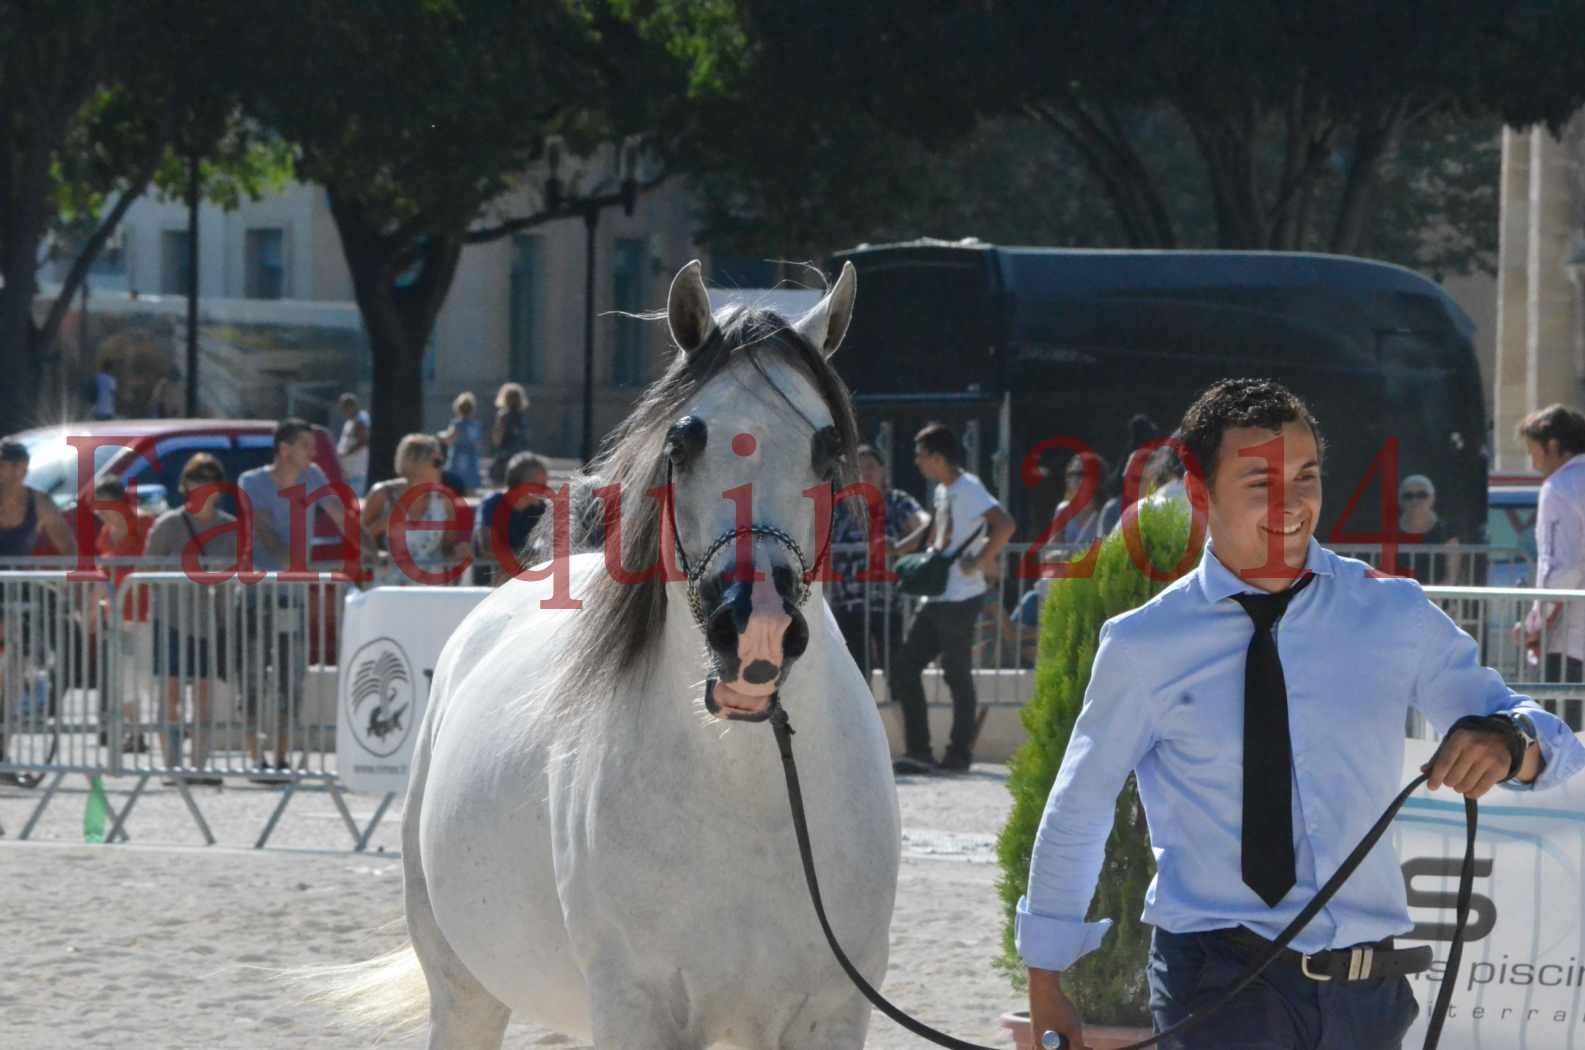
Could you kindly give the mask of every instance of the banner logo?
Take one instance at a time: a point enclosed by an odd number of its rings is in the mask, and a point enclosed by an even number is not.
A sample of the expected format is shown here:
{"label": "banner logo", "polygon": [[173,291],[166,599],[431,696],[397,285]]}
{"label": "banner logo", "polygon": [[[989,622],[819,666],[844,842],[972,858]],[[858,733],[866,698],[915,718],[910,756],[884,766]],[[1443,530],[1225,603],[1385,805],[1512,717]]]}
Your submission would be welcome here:
{"label": "banner logo", "polygon": [[415,695],[411,662],[399,643],[388,637],[380,637],[363,644],[350,662],[353,674],[342,679],[349,683],[345,713],[346,723],[358,745],[370,755],[383,758],[391,756],[403,747],[412,729]]}

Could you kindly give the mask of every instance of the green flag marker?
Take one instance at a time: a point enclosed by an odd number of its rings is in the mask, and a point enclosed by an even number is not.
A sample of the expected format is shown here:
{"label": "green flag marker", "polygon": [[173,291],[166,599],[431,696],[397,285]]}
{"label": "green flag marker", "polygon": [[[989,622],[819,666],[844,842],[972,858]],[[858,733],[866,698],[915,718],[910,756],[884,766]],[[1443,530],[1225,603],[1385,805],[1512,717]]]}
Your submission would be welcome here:
{"label": "green flag marker", "polygon": [[104,842],[106,821],[109,808],[101,776],[96,775],[91,778],[91,786],[86,801],[83,819],[83,833],[85,843],[96,844]]}

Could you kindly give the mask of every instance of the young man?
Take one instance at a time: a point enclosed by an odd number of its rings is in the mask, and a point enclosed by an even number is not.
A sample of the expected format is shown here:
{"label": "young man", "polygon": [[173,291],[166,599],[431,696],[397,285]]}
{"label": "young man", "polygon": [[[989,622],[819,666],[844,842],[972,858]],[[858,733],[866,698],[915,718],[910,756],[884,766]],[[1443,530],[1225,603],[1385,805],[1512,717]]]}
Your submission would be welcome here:
{"label": "young man", "polygon": [[[893,668],[896,650],[902,643],[902,592],[859,579],[869,566],[872,530],[881,533],[886,553],[894,556],[912,552],[905,542],[922,543],[930,518],[914,498],[902,490],[886,488],[886,465],[875,447],[865,444],[855,450],[860,482],[873,487],[880,495],[877,518],[870,520],[870,505],[844,500],[836,508],[831,538],[833,550],[831,563],[836,582],[828,586],[827,600],[853,659],[869,684],[874,667]],[[882,653],[878,664],[873,654]]]}
{"label": "young man", "polygon": [[24,484],[31,460],[28,447],[19,440],[0,440],[0,561],[33,557],[41,531],[58,553],[65,555],[75,554],[77,549],[72,529],[49,496]]}
{"label": "young man", "polygon": [[[280,420],[273,436],[274,457],[270,465],[243,472],[237,480],[242,497],[239,513],[245,539],[250,542],[252,567],[271,573],[289,569],[294,546],[300,545],[305,561],[311,548],[315,508],[324,508],[340,533],[345,533],[344,503],[330,492],[324,472],[313,462],[315,443],[312,427],[299,417]],[[304,591],[261,585],[249,589],[245,628],[251,662],[242,664],[247,680],[248,743],[251,760],[260,765],[257,731],[262,727],[257,718],[266,663],[272,665],[276,697],[275,738],[278,771],[288,768],[289,730],[307,661]],[[299,499],[315,498],[300,518],[302,535],[294,535],[291,491],[300,485],[304,490]],[[268,770],[260,782],[275,782],[281,779]]]}
{"label": "young man", "polygon": [[367,412],[361,409],[358,398],[348,391],[338,397],[338,406],[344,419],[337,446],[337,455],[346,482],[356,495],[362,496],[366,488],[369,462],[370,417]]}
{"label": "young man", "polygon": [[[950,568],[947,585],[941,595],[924,599],[898,655],[889,687],[902,709],[905,726],[905,755],[893,765],[898,773],[967,771],[971,764],[977,702],[972,675],[972,649],[975,625],[986,589],[985,571],[995,571],[1001,553],[1016,525],[976,476],[962,470],[962,448],[955,433],[941,423],[930,423],[915,436],[915,462],[926,480],[934,484],[932,521],[898,545],[910,550],[924,531],[930,530],[932,549],[954,551],[978,532],[989,534],[966,548]],[[938,654],[954,706],[949,745],[938,766],[933,759],[922,677],[923,670]]]}
{"label": "young man", "polygon": [[[1477,646],[1408,579],[1389,577],[1323,549],[1312,539],[1321,508],[1321,436],[1305,404],[1274,382],[1232,379],[1214,385],[1188,410],[1181,427],[1195,487],[1208,478],[1209,539],[1199,566],[1145,605],[1104,625],[1085,701],[1047,804],[1033,854],[1027,894],[1018,906],[1017,945],[1029,969],[1034,1031],[1054,1030],[1082,1046],[1082,1022],[1062,988],[1061,973],[1100,943],[1111,921],[1085,922],[1121,785],[1135,772],[1159,866],[1143,918],[1155,927],[1147,976],[1155,1027],[1161,1031],[1223,994],[1317,891],[1400,790],[1406,707],[1414,705],[1447,735],[1429,771],[1429,785],[1478,798],[1499,782],[1522,790],[1557,786],[1585,766],[1585,749],[1563,722],[1507,688],[1495,672],[1479,666]],[[1391,938],[1410,929],[1404,882],[1393,851],[1378,846],[1265,977],[1195,1030],[1161,1044],[1167,1050],[1256,1046],[1278,1050],[1392,1050],[1419,1010],[1406,975],[1428,965],[1423,953],[1396,951]],[[1373,948],[1369,972],[1355,965],[1354,947]]]}
{"label": "young man", "polygon": [[[1519,425],[1518,434],[1526,443],[1532,466],[1544,479],[1539,496],[1536,523],[1537,568],[1536,588],[1573,589],[1585,586],[1585,454],[1585,414],[1556,403],[1527,416]],[[1585,682],[1585,617],[1578,612],[1566,613],[1564,603],[1535,603],[1516,632],[1527,651],[1538,656],[1545,650],[1544,673],[1546,682]]]}
{"label": "young man", "polygon": [[534,492],[525,490],[527,486],[546,485],[549,477],[546,463],[532,452],[519,452],[512,456],[506,471],[506,490],[494,493],[483,501],[476,516],[474,539],[476,583],[499,586],[515,576],[524,566],[520,563],[532,531],[550,505]]}

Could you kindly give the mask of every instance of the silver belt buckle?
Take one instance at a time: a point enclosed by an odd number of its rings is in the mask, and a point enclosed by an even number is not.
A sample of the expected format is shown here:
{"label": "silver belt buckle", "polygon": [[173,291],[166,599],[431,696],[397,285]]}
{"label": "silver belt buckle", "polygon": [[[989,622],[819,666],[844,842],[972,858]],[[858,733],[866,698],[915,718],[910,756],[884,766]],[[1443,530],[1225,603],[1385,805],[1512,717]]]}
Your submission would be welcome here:
{"label": "silver belt buckle", "polygon": [[[1349,950],[1349,968],[1346,981],[1366,980],[1370,977],[1373,967],[1374,947],[1356,947]],[[1309,967],[1311,956],[1305,954],[1301,959],[1301,971],[1307,978],[1317,981],[1329,981],[1333,979],[1330,975],[1313,973]]]}

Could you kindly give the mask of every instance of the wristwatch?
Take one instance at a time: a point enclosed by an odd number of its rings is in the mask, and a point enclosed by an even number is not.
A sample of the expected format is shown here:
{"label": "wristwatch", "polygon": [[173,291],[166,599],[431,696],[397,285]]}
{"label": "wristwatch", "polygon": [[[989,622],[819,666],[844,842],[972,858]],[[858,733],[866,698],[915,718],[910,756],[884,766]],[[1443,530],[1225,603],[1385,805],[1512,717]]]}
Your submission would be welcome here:
{"label": "wristwatch", "polygon": [[1533,722],[1529,715],[1522,711],[1502,712],[1499,717],[1505,718],[1518,734],[1521,743],[1511,769],[1509,779],[1517,777],[1523,764],[1523,760],[1530,746],[1539,744],[1538,735]]}

